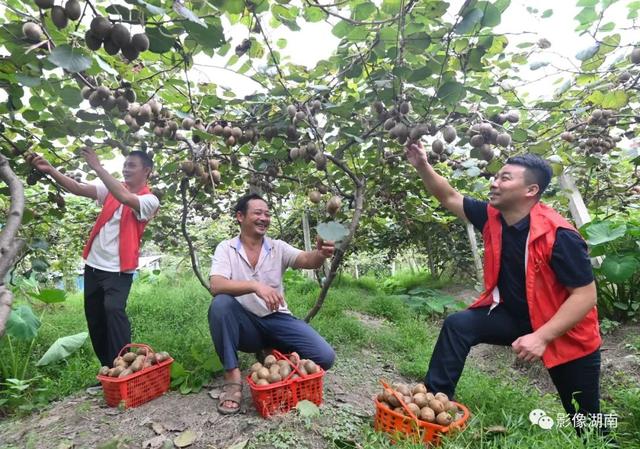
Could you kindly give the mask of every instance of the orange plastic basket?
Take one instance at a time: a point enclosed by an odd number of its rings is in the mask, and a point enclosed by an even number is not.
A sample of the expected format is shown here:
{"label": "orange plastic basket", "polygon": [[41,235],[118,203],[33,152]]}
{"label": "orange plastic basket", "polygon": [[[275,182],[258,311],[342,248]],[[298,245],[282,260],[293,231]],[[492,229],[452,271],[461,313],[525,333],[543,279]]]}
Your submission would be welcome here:
{"label": "orange plastic basket", "polygon": [[[457,420],[446,426],[441,425],[420,420],[408,409],[402,398],[396,395],[402,406],[412,416],[407,416],[394,411],[383,405],[375,398],[376,412],[374,422],[374,427],[376,431],[382,431],[388,433],[394,442],[400,439],[409,439],[417,442],[421,441],[427,444],[439,444],[441,436],[449,432],[461,430],[465,427],[470,414],[469,410],[462,404],[452,401],[463,412],[463,416]],[[382,381],[384,387],[388,389],[388,385]]]}
{"label": "orange plastic basket", "polygon": [[[164,394],[169,389],[170,383],[170,370],[174,359],[170,358],[161,362],[122,378],[117,378],[106,376],[98,375],[97,379],[101,382],[105,400],[108,406],[115,407],[121,404],[126,408],[138,406]],[[129,347],[145,347],[149,351],[153,351],[151,347],[143,344],[129,344],[124,346],[119,353],[120,357]]]}
{"label": "orange plastic basket", "polygon": [[290,375],[282,381],[268,385],[257,385],[251,378],[251,376],[247,376],[247,381],[250,387],[252,398],[257,411],[265,418],[275,414],[285,413],[294,408],[299,401],[308,400],[318,405],[322,404],[323,394],[323,379],[325,372],[321,367],[317,367],[321,370],[316,373],[293,379],[290,377],[296,372],[300,373],[295,366],[290,362],[288,357],[275,350],[274,349],[273,354],[278,360],[288,360],[292,367],[292,371]]}

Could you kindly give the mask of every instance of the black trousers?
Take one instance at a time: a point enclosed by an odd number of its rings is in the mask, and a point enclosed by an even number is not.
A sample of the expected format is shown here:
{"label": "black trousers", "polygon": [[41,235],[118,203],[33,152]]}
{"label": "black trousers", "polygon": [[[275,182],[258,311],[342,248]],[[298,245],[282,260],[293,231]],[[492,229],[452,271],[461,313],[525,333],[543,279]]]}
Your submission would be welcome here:
{"label": "black trousers", "polygon": [[123,346],[131,342],[131,327],[126,311],[126,305],[134,274],[102,271],[85,265],[84,278],[84,307],[89,333],[94,351],[103,366],[111,367],[114,359]]}
{"label": "black trousers", "polygon": [[[443,392],[452,398],[464,367],[467,356],[472,346],[482,343],[509,346],[519,337],[532,332],[530,323],[516,320],[501,304],[488,313],[489,307],[469,309],[449,315],[445,320],[431,358],[425,380],[425,384],[430,391]],[[600,353],[599,349],[592,353],[548,370],[551,378],[558,392],[565,411],[572,416],[577,412],[586,415],[600,413],[599,407]],[[578,404],[578,410],[574,407],[572,399]]]}

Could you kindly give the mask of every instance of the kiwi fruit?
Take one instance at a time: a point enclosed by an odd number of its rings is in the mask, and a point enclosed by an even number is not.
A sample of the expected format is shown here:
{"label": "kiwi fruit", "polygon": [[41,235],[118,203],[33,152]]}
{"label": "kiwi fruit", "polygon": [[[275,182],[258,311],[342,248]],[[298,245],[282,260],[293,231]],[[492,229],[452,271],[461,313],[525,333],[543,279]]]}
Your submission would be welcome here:
{"label": "kiwi fruit", "polygon": [[445,426],[449,425],[452,421],[452,418],[450,414],[445,411],[438,413],[436,417],[436,423]]}
{"label": "kiwi fruit", "polygon": [[116,98],[111,95],[109,96],[103,100],[103,102],[102,106],[105,111],[109,111],[113,109],[116,105]]}
{"label": "kiwi fruit", "polygon": [[91,106],[91,107],[96,108],[102,105],[103,100],[101,96],[96,92],[98,91],[93,91],[89,97],[89,102]]}
{"label": "kiwi fruit", "polygon": [[452,126],[448,125],[442,130],[442,134],[444,139],[446,143],[451,143],[457,138],[457,134],[455,128]]}
{"label": "kiwi fruit", "polygon": [[637,47],[633,49],[630,55],[630,61],[634,64],[640,64],[640,47]]}
{"label": "kiwi fruit", "polygon": [[236,144],[236,140],[234,136],[229,136],[225,141],[226,145],[229,146],[233,146]]}
{"label": "kiwi fruit", "polygon": [[125,97],[121,96],[116,98],[116,105],[121,112],[127,111],[129,108],[129,103]]}
{"label": "kiwi fruit", "polygon": [[321,201],[322,196],[320,192],[316,190],[314,190],[309,193],[309,199],[312,203],[317,204]]}
{"label": "kiwi fruit", "polygon": [[269,383],[274,383],[281,382],[282,380],[282,376],[277,372],[271,372],[268,378]]}
{"label": "kiwi fruit", "polygon": [[428,402],[428,406],[436,413],[436,415],[444,411],[445,409],[443,403],[439,400],[435,398]]}
{"label": "kiwi fruit", "polygon": [[409,403],[408,402],[407,407],[416,417],[420,415],[421,409],[417,404],[413,403]]}
{"label": "kiwi fruit", "polygon": [[289,155],[290,159],[294,160],[298,158],[300,155],[300,150],[297,148],[293,148],[289,151]]}
{"label": "kiwi fruit", "polygon": [[297,110],[296,106],[294,105],[288,105],[287,108],[287,112],[290,118],[294,118],[296,116]]}
{"label": "kiwi fruit", "polygon": [[269,368],[270,367],[275,364],[276,364],[277,361],[275,356],[271,354],[270,354],[266,356],[263,363],[265,367]]}
{"label": "kiwi fruit", "polygon": [[121,373],[117,376],[120,378],[126,377],[132,374],[133,374],[134,371],[133,370],[129,368],[125,368],[125,369],[121,371]]}
{"label": "kiwi fruit", "polygon": [[114,42],[109,38],[105,39],[102,45],[105,51],[110,55],[115,55],[120,51],[120,47]]}
{"label": "kiwi fruit", "polygon": [[431,423],[436,421],[436,415],[432,408],[426,407],[422,407],[420,411],[419,418],[424,421],[431,422]]}
{"label": "kiwi fruit", "polygon": [[216,159],[210,159],[208,162],[211,170],[218,170],[220,165],[220,161]]}
{"label": "kiwi fruit", "polygon": [[63,7],[58,5],[54,5],[51,10],[51,19],[55,26],[59,29],[65,28],[68,24],[68,19],[66,15],[65,16],[65,11]]}
{"label": "kiwi fruit", "polygon": [[106,366],[102,366],[99,371],[98,374],[102,376],[107,376],[110,369],[110,368]]}
{"label": "kiwi fruit", "polygon": [[95,51],[99,50],[102,45],[102,39],[97,36],[89,30],[87,30],[85,34],[85,43],[90,50]]}
{"label": "kiwi fruit", "polygon": [[477,148],[481,147],[485,142],[485,140],[483,136],[479,134],[475,134],[477,135],[472,136],[470,140],[470,143],[472,147]]}
{"label": "kiwi fruit", "polygon": [[[517,123],[519,120],[520,119],[519,114],[517,111],[511,111],[507,113],[506,118],[510,123]],[[640,63],[640,58],[638,60]],[[638,56],[640,57],[640,53]]]}
{"label": "kiwi fruit", "polygon": [[148,50],[150,45],[149,39],[145,33],[137,33],[131,37],[131,43],[139,52],[143,52]]}
{"label": "kiwi fruit", "polygon": [[329,215],[334,216],[335,216],[338,211],[340,208],[342,203],[340,197],[336,196],[332,196],[328,202],[327,201],[326,209]]}
{"label": "kiwi fruit", "polygon": [[219,171],[217,170],[212,170],[211,172],[211,176],[216,184],[220,183],[221,179],[221,175]]}
{"label": "kiwi fruit", "polygon": [[327,165],[327,157],[322,153],[317,153],[314,158],[314,160],[316,164],[316,168],[321,171],[325,170]]}
{"label": "kiwi fruit", "polygon": [[82,8],[78,0],[68,0],[64,7],[65,14],[67,18],[74,21],[79,19],[81,16]]}
{"label": "kiwi fruit", "polygon": [[388,118],[384,123],[383,128],[388,131],[395,127],[396,125],[396,123],[394,119],[392,118]]}
{"label": "kiwi fruit", "polygon": [[316,363],[311,360],[307,360],[304,365],[305,368],[308,374],[314,374],[320,371],[319,367]]}
{"label": "kiwi fruit", "polygon": [[109,39],[119,47],[122,48],[129,44],[131,39],[130,33],[127,27],[121,23],[117,23],[111,28],[111,32],[109,34]]}
{"label": "kiwi fruit", "polygon": [[428,126],[424,125],[425,124],[420,124],[411,129],[410,134],[409,132],[409,137],[411,141],[417,141],[423,136],[429,133],[429,131]]}
{"label": "kiwi fruit", "polygon": [[415,395],[419,393],[423,393],[425,394],[427,393],[427,389],[425,385],[421,383],[419,383],[414,386],[412,390],[413,395]]}
{"label": "kiwi fruit", "polygon": [[432,151],[438,154],[442,154],[444,151],[444,146],[443,142],[437,139],[432,142]]}
{"label": "kiwi fruit", "polygon": [[492,160],[494,156],[494,154],[493,150],[489,144],[485,144],[480,147],[480,158],[488,162]]}
{"label": "kiwi fruit", "polygon": [[270,372],[268,368],[264,367],[261,367],[257,372],[258,377],[261,379],[268,379]]}
{"label": "kiwi fruit", "polygon": [[137,348],[136,352],[138,356],[142,355],[146,355],[149,351],[146,347],[138,347],[138,350]]}
{"label": "kiwi fruit", "polygon": [[[159,115],[161,111],[162,107],[161,103],[156,100],[152,98],[148,102],[149,105],[153,114],[155,115]],[[194,120],[194,126],[196,122]]]}
{"label": "kiwi fruit", "polygon": [[242,129],[238,127],[232,127],[231,130],[231,134],[236,140],[236,141],[242,137]]}
{"label": "kiwi fruit", "polygon": [[257,372],[252,372],[250,376],[251,380],[255,383],[257,383],[260,378],[258,376]]}
{"label": "kiwi fruit", "polygon": [[111,93],[110,89],[107,87],[102,85],[97,87],[95,92],[99,95],[102,100],[103,100],[109,97]]}
{"label": "kiwi fruit", "polygon": [[40,8],[45,9],[49,9],[53,7],[54,5],[54,0],[35,0],[36,5]]}
{"label": "kiwi fruit", "polygon": [[302,121],[306,119],[306,115],[304,111],[298,111],[297,113],[296,111],[295,118],[296,122],[298,122]]}
{"label": "kiwi fruit", "polygon": [[624,71],[619,75],[618,80],[621,83],[625,83],[631,79],[631,73],[627,71]]}
{"label": "kiwi fruit", "polygon": [[141,105],[138,114],[138,116],[145,120],[146,121],[150,120],[151,116],[151,109],[148,104]]}
{"label": "kiwi fruit", "polygon": [[410,111],[410,104],[408,101],[404,101],[400,104],[399,109],[400,113],[403,114],[408,114]]}
{"label": "kiwi fruit", "polygon": [[422,408],[428,405],[428,400],[426,394],[426,393],[419,392],[413,395],[413,402],[415,403]]}
{"label": "kiwi fruit", "polygon": [[186,117],[188,118],[184,118],[182,122],[182,128],[186,130],[190,130],[194,125],[195,123],[193,119]]}
{"label": "kiwi fruit", "polygon": [[132,103],[136,101],[136,95],[134,90],[130,89],[126,89],[123,94],[129,103]]}
{"label": "kiwi fruit", "polygon": [[288,365],[285,365],[281,366],[280,371],[280,375],[281,375],[283,379],[287,377],[288,377],[292,370],[291,366],[287,364]]}
{"label": "kiwi fruit", "polygon": [[499,145],[506,148],[507,147],[511,144],[511,136],[507,133],[501,133],[497,136],[496,143]]}
{"label": "kiwi fruit", "polygon": [[25,22],[22,27],[22,33],[26,39],[32,42],[40,42],[44,36],[41,27],[37,24],[33,22]]}
{"label": "kiwi fruit", "polygon": [[121,48],[122,54],[128,61],[132,61],[138,58],[140,53],[130,42],[122,47]]}
{"label": "kiwi fruit", "polygon": [[120,365],[115,367],[110,370],[110,374],[108,374],[112,377],[118,377],[125,369],[124,367]]}
{"label": "kiwi fruit", "polygon": [[103,16],[97,16],[91,21],[90,28],[90,32],[95,36],[101,40],[104,40],[109,34],[111,30],[113,25],[109,19]]}
{"label": "kiwi fruit", "polygon": [[269,385],[269,384],[268,380],[261,378],[256,382],[256,385],[264,386],[265,385]]}

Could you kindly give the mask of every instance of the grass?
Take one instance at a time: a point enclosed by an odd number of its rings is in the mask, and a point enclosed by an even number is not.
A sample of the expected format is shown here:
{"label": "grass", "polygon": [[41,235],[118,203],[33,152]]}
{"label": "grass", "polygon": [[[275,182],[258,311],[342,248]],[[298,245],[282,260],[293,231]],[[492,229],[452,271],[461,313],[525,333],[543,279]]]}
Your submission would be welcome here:
{"label": "grass", "polygon": [[[389,293],[419,287],[437,288],[443,281],[429,279],[424,273],[401,273],[383,284],[372,278],[351,279],[347,276],[340,277],[330,291],[323,308],[311,324],[337,348],[341,357],[348,358],[366,348],[374,351],[398,369],[400,373],[418,382],[423,378],[431,351],[439,330],[439,318],[418,317],[400,301],[391,299]],[[507,367],[492,376],[468,365],[458,386],[457,399],[468,406],[474,413],[467,430],[443,442],[442,448],[541,448],[576,447],[582,444],[571,429],[554,429],[546,431],[529,423],[528,416],[531,410],[541,408],[554,418],[563,411],[556,395],[541,396],[525,379],[515,378]],[[192,278],[173,274],[148,277],[135,283],[128,303],[128,312],[133,325],[133,341],[144,341],[159,350],[169,351],[175,359],[188,369],[196,368],[200,354],[210,354],[214,351],[208,329],[207,312],[210,302],[209,294]],[[46,391],[45,400],[68,396],[91,383],[99,367],[88,341],[84,347],[65,361],[29,374],[43,376],[37,385]],[[622,447],[633,447],[640,438],[640,388],[618,379],[613,387],[610,379],[602,379],[606,389],[610,388],[602,407],[604,411],[616,410],[619,415],[619,426],[616,432]],[[34,347],[34,360],[38,358],[56,338],[86,330],[81,294],[73,294],[64,303],[46,307],[43,324]],[[391,446],[385,435],[373,432],[369,421],[347,415],[339,417],[340,425],[320,431],[330,447],[349,447],[348,441],[357,440],[360,447],[389,447],[399,448],[424,447],[406,442]],[[295,273],[286,276],[287,297],[293,313],[301,317],[314,304],[319,286]],[[288,428],[273,429],[273,435],[251,443],[254,447],[276,446],[276,441],[284,441],[302,447],[300,436]],[[349,310],[385,320],[389,325],[376,330],[363,326]],[[593,449],[605,447],[600,439],[587,436],[583,448]],[[490,426],[503,426],[507,433],[497,434],[486,431]],[[251,355],[242,355],[241,361],[245,367],[252,362]],[[632,344],[636,344],[640,336],[632,336]],[[23,358],[26,350],[25,346],[20,349]]]}

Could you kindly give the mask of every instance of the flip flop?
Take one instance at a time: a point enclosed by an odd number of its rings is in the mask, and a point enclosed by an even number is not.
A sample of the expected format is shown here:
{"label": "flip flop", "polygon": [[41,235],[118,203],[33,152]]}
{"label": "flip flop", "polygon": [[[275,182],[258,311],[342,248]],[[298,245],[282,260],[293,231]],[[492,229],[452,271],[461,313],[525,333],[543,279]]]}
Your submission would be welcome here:
{"label": "flip flop", "polygon": [[[222,387],[222,392],[218,399],[217,409],[220,414],[227,415],[239,413],[241,408],[242,394],[242,382],[225,382]],[[226,402],[232,402],[238,405],[236,407],[226,407],[222,404]],[[231,388],[232,387],[239,387],[239,389]]]}

